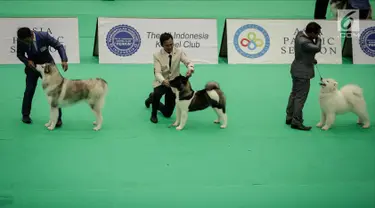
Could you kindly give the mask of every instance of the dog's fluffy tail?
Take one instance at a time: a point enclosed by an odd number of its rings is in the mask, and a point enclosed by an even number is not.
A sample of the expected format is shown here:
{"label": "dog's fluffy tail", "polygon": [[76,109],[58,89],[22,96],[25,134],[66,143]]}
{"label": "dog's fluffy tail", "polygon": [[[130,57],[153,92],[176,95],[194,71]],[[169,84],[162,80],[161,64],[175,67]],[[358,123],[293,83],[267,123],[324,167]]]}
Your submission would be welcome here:
{"label": "dog's fluffy tail", "polygon": [[361,105],[365,105],[365,101],[363,93],[363,89],[356,85],[350,84],[348,85],[346,85],[340,89],[341,92],[344,96],[347,102],[354,106]]}
{"label": "dog's fluffy tail", "polygon": [[347,96],[345,97],[350,97],[350,93],[351,94],[357,97],[362,98],[363,96],[363,89],[357,85],[352,84],[348,84],[348,85],[343,86],[340,91],[344,94]]}
{"label": "dog's fluffy tail", "polygon": [[223,92],[220,88],[220,86],[217,82],[213,81],[212,82],[208,82],[205,86],[205,90],[207,91],[208,95],[212,100],[217,102],[216,105],[223,109],[224,113],[226,112],[226,98]]}
{"label": "dog's fluffy tail", "polygon": [[100,88],[101,88],[103,93],[99,93],[102,94],[105,96],[107,93],[108,89],[108,85],[107,81],[101,78],[96,78],[96,80],[98,80],[100,84]]}
{"label": "dog's fluffy tail", "polygon": [[208,92],[209,91],[217,89],[220,89],[220,87],[218,83],[213,81],[212,82],[208,82],[205,86],[205,88]]}
{"label": "dog's fluffy tail", "polygon": [[99,80],[108,85],[108,83],[106,82],[107,81],[101,78],[97,78],[97,80]]}

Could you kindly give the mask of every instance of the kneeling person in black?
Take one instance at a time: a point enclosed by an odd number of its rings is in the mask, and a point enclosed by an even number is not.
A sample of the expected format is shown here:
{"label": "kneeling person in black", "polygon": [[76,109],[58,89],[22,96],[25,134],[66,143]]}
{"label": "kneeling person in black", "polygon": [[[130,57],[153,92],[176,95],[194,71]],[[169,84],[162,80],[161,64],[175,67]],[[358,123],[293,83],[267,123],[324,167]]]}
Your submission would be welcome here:
{"label": "kneeling person in black", "polygon": [[[28,27],[18,28],[17,35],[17,56],[19,60],[25,64],[26,84],[26,88],[24,94],[22,106],[22,121],[25,123],[30,124],[32,121],[30,117],[30,114],[33,97],[34,96],[38,80],[41,76],[39,72],[35,69],[35,65],[37,64],[54,63],[53,57],[51,55],[49,51],[50,46],[56,49],[61,57],[62,65],[65,72],[68,69],[67,58],[65,50],[62,44],[54,38],[50,36],[47,32],[43,32],[31,31]],[[60,127],[62,124],[61,115],[62,117],[61,109],[59,109],[59,117],[57,122],[56,127]],[[27,57],[24,55],[27,54]]]}
{"label": "kneeling person in black", "polygon": [[[170,117],[173,113],[175,106],[175,96],[171,89],[169,85],[169,81],[180,75],[180,62],[182,62],[188,69],[186,76],[190,77],[194,71],[194,64],[190,61],[186,55],[181,49],[174,47],[174,44],[172,35],[168,33],[163,33],[160,37],[160,43],[163,49],[153,54],[154,66],[154,74],[155,78],[153,82],[154,91],[148,97],[145,102],[146,107],[149,108],[152,103],[151,122],[156,123],[158,122],[157,115],[157,111],[160,110],[162,114],[166,117]],[[163,95],[165,95],[165,102],[163,105],[160,101]]]}

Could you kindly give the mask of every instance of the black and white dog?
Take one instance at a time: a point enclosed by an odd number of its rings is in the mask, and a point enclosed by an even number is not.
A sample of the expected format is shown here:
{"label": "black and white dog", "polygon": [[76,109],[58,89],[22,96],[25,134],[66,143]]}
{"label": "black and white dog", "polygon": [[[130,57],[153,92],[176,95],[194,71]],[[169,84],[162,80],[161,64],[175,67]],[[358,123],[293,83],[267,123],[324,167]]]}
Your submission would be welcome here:
{"label": "black and white dog", "polygon": [[208,82],[203,90],[195,91],[193,90],[189,81],[189,78],[181,75],[174,79],[169,82],[172,89],[176,96],[176,121],[170,126],[175,126],[177,130],[182,130],[186,124],[188,117],[188,112],[191,112],[203,110],[211,106],[215,111],[218,117],[214,122],[214,123],[218,124],[222,121],[220,128],[227,128],[226,99],[224,95],[217,82]]}

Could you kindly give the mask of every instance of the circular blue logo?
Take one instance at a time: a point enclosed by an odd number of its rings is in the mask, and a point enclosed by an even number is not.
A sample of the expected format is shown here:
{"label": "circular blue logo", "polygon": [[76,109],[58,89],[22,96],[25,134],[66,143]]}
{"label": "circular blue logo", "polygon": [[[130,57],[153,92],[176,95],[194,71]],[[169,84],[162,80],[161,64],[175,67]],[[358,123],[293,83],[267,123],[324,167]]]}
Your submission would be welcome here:
{"label": "circular blue logo", "polygon": [[241,55],[245,57],[255,59],[253,58],[258,58],[262,56],[269,50],[270,46],[270,38],[266,30],[262,27],[258,25],[254,24],[248,24],[239,28],[235,33],[233,43],[234,41],[234,46],[237,52],[241,54]]}
{"label": "circular blue logo", "polygon": [[364,53],[371,57],[375,57],[375,27],[368,27],[370,28],[366,28],[361,34],[359,39],[359,43],[361,48]]}
{"label": "circular blue logo", "polygon": [[130,56],[137,52],[141,45],[141,39],[139,34],[137,30],[131,26],[122,24],[123,25],[118,25],[112,28],[108,33],[106,37],[106,44],[109,50],[114,54],[118,56],[127,57],[125,56]]}

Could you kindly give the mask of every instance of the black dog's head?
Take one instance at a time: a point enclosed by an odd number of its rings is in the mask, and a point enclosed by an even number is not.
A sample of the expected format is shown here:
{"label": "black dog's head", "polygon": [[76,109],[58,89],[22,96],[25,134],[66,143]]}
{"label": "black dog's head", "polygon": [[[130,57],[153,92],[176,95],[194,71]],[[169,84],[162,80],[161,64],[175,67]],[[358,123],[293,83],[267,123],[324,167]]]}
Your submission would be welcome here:
{"label": "black dog's head", "polygon": [[178,91],[182,91],[188,87],[190,88],[189,78],[181,75],[178,76],[169,82],[169,83],[172,88],[176,88]]}

